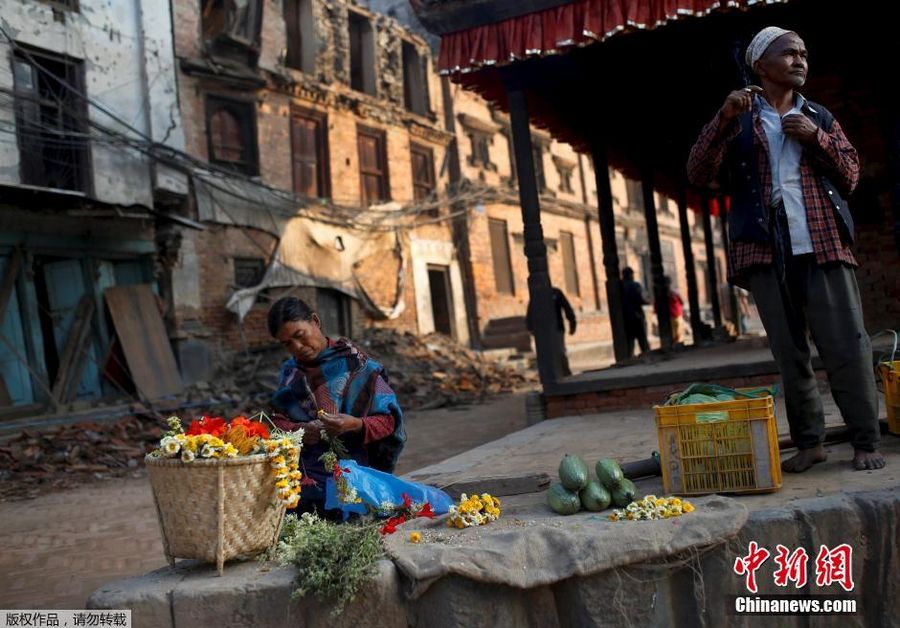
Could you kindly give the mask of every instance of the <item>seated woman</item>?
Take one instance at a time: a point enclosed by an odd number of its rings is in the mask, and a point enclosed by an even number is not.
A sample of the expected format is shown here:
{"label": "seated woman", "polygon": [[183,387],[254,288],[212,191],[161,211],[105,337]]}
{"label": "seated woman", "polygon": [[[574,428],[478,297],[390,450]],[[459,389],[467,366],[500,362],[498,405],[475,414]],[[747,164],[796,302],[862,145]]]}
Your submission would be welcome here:
{"label": "seated woman", "polygon": [[319,459],[329,448],[320,435],[323,428],[330,437],[338,437],[356,463],[392,473],[406,439],[401,410],[383,367],[354,344],[343,338],[333,340],[324,335],[319,316],[302,300],[287,296],[274,303],[268,314],[268,330],[292,355],[281,367],[279,389],[273,394],[273,421],[279,428],[289,431],[304,428],[301,468],[305,479],[312,479],[316,485],[304,484],[298,512],[316,511],[324,515],[325,484],[329,474]]}

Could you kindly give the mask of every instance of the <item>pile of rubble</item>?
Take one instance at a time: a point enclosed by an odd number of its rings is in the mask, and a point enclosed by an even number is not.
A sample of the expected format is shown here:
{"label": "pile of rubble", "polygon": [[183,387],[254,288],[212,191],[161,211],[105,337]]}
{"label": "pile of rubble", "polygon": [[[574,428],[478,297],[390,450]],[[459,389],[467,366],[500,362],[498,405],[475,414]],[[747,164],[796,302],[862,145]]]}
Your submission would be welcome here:
{"label": "pile of rubble", "polygon": [[534,370],[520,370],[489,359],[460,345],[445,335],[435,333],[422,337],[407,332],[403,333],[388,329],[373,328],[365,331],[360,342],[362,347],[385,366],[392,386],[397,394],[403,407],[409,409],[424,409],[482,401],[487,396],[532,388],[538,382]]}
{"label": "pile of rubble", "polygon": [[157,446],[162,433],[162,423],[154,419],[129,417],[114,423],[86,422],[52,428],[39,432],[28,430],[1,444],[0,453],[0,500],[28,498],[35,497],[51,489],[67,488],[89,481],[132,474],[143,467],[143,457]]}
{"label": "pile of rubble", "polygon": [[[486,396],[533,388],[537,381],[534,370],[520,370],[486,358],[461,346],[443,334],[431,334],[425,337],[383,328],[373,328],[365,331],[357,341],[362,348],[385,366],[392,386],[405,410],[418,410],[483,401]],[[231,415],[240,413],[252,414],[269,407],[271,395],[277,388],[278,369],[286,354],[279,346],[264,350],[235,354],[231,362],[223,367],[213,382],[199,382],[188,389],[185,399],[189,404],[198,404],[195,413]]]}

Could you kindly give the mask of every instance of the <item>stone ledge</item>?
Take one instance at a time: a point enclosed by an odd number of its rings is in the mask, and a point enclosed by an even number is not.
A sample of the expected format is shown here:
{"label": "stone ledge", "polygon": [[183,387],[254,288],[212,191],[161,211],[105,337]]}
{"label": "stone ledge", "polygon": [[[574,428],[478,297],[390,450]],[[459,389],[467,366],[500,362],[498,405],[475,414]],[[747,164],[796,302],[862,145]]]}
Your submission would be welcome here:
{"label": "stone ledge", "polygon": [[[442,579],[413,602],[402,598],[399,574],[391,561],[381,561],[379,577],[339,616],[331,619],[328,605],[312,599],[291,600],[293,569],[252,562],[227,565],[223,578],[216,577],[214,568],[187,561],[138,577],[111,583],[96,591],[87,602],[88,608],[131,608],[135,627],[174,628],[200,625],[222,627],[252,626],[262,628],[281,626],[426,626],[430,628],[514,626],[550,627],[555,626],[691,625],[746,626],[748,620],[728,614],[725,596],[745,593],[742,580],[731,571],[736,556],[746,553],[750,539],[773,552],[778,543],[792,549],[804,546],[813,561],[821,543],[833,547],[846,541],[854,547],[853,575],[860,612],[856,616],[822,617],[821,625],[850,626],[900,626],[895,609],[900,593],[900,485],[885,489],[790,501],[783,507],[754,511],[735,540],[694,556],[672,556],[672,563],[644,563],[530,589],[480,583],[454,576]],[[759,573],[760,593],[786,593],[771,582],[771,560]],[[806,626],[808,617],[780,617],[779,626]],[[804,593],[836,593],[815,587],[814,573]]]}

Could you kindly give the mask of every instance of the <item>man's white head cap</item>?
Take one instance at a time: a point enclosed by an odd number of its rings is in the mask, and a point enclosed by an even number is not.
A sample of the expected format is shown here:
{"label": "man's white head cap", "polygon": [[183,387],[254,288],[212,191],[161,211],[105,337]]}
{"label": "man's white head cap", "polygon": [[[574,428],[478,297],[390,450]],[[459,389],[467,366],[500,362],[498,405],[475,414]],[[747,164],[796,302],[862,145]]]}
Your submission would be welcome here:
{"label": "man's white head cap", "polygon": [[758,32],[751,41],[747,48],[745,55],[745,61],[751,69],[756,61],[761,58],[771,43],[777,38],[789,33],[794,33],[794,31],[787,30],[774,26],[769,26]]}

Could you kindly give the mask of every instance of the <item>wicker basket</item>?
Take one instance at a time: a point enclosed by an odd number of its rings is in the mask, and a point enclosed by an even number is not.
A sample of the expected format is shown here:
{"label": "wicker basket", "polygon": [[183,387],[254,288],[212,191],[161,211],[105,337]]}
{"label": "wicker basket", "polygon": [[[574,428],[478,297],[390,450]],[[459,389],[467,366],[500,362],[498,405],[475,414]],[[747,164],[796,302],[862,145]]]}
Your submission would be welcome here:
{"label": "wicker basket", "polygon": [[145,458],[160,523],[165,554],[170,564],[177,558],[191,558],[215,563],[221,576],[225,561],[237,557],[252,557],[270,548],[276,541],[285,512],[284,503],[276,497],[272,470],[265,453],[222,460],[197,459],[187,464],[176,458],[162,458],[149,456]]}

